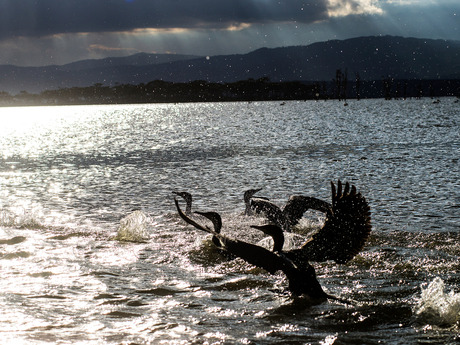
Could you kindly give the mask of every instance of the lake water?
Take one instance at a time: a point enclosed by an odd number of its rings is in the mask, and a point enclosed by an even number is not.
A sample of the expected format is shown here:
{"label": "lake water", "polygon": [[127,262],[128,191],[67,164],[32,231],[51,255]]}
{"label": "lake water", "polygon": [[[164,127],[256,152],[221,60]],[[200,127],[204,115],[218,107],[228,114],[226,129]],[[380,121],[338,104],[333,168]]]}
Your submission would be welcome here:
{"label": "lake water", "polygon": [[[346,108],[341,102],[280,102],[164,104],[97,106],[0,108],[0,344],[202,344],[272,344],[282,342],[292,344],[347,344],[454,343],[459,341],[460,299],[460,163],[460,104],[447,97],[434,105],[430,99],[398,101],[371,100],[351,101]],[[264,219],[244,216],[243,192],[250,188],[264,188],[259,194],[281,204],[292,194],[302,194],[330,201],[330,180],[354,183],[371,205],[373,233],[363,251],[345,266],[328,262],[314,265],[320,282],[328,293],[356,302],[349,305],[333,301],[315,304],[305,298],[292,298],[285,290],[287,284],[282,273],[272,276],[239,260],[225,261],[214,252],[206,236],[180,220],[175,209],[172,190],[192,192],[195,210],[216,211],[223,215],[224,234],[256,243],[264,237],[248,225],[264,223]],[[322,225],[322,215],[308,211],[297,231],[303,234]]]}

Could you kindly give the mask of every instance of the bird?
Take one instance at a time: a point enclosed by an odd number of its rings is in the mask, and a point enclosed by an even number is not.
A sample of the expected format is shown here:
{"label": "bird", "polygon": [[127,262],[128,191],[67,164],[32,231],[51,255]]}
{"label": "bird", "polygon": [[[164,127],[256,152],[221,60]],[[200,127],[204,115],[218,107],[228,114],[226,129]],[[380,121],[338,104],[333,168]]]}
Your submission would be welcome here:
{"label": "bird", "polygon": [[262,190],[262,188],[258,189],[250,189],[244,192],[243,201],[244,199],[245,207],[245,215],[249,216],[253,215],[253,211],[251,207],[251,198],[258,192]]}
{"label": "bird", "polygon": [[251,198],[251,206],[257,213],[264,213],[267,219],[271,222],[277,225],[287,232],[291,232],[291,228],[296,225],[308,209],[312,209],[327,213],[331,208],[331,204],[316,198],[299,195],[291,195],[282,210],[278,205],[268,200],[261,198]]}
{"label": "bird", "polygon": [[261,268],[272,274],[281,271],[285,274],[288,280],[288,287],[292,294],[298,296],[305,295],[313,299],[341,299],[326,293],[322,288],[316,277],[315,268],[308,262],[319,262],[331,260],[341,264],[349,261],[361,251],[372,229],[370,207],[365,198],[356,189],[355,185],[350,186],[347,181],[343,190],[341,181],[339,179],[337,189],[331,181],[332,202],[331,207],[327,212],[326,220],[322,228],[310,238],[298,249],[283,251],[284,237],[283,229],[277,225],[272,224],[250,227],[262,231],[273,238],[274,246],[271,251],[260,246],[228,237],[220,233],[222,223],[220,215],[215,212],[205,212],[199,213],[213,222],[214,230],[203,226],[184,214],[180,209],[177,199],[174,199],[177,210],[182,219],[196,228],[212,234],[215,239],[214,243],[220,248],[244,260],[248,263]]}
{"label": "bird", "polygon": [[[182,197],[186,202],[186,208],[185,215],[189,217],[193,217],[194,213],[200,215],[202,215],[211,220],[213,224],[215,233],[220,233],[222,226],[222,221],[220,216],[212,218],[211,216],[206,217],[205,213],[197,211],[193,213],[191,209],[192,205],[192,195],[186,191],[180,192],[173,191],[173,193],[177,195]],[[227,259],[234,259],[235,257],[228,252],[224,251],[219,248],[219,249],[218,252]],[[212,235],[212,242],[218,247],[219,247],[219,243],[216,237]],[[176,206],[178,206],[177,200],[175,198]]]}
{"label": "bird", "polygon": [[192,196],[190,193],[183,191],[180,192],[174,191],[172,193],[182,197],[186,202],[186,208],[185,213],[187,216],[191,216],[193,215],[192,210]]}
{"label": "bird", "polygon": [[[282,253],[271,251],[259,246],[225,236],[207,227],[204,227],[185,215],[180,209],[176,198],[175,203],[180,216],[185,221],[198,229],[205,231],[213,235],[216,240],[215,244],[220,248],[240,258],[253,265],[264,269],[273,275],[280,270],[284,272],[288,278],[290,291],[297,295],[306,294],[315,299],[320,299],[335,298],[325,293],[319,283],[316,279],[316,275],[312,266],[307,263],[299,268],[293,264],[291,260],[287,259]],[[274,225],[266,225],[258,227],[258,229],[265,232],[269,235],[271,235],[270,227],[276,227],[282,235],[283,231]],[[200,213],[211,220],[216,220],[220,219],[220,215],[215,212]],[[276,247],[280,246],[277,243]]]}
{"label": "bird", "polygon": [[[194,213],[196,213],[203,216],[207,218],[213,223],[214,231],[215,233],[220,234],[222,226],[222,221],[221,216],[214,212],[201,212],[197,211]],[[213,235],[212,240],[212,241],[217,247],[221,247],[220,244],[218,237],[217,237]]]}
{"label": "bird", "polygon": [[285,253],[293,262],[303,261],[320,262],[332,260],[339,264],[345,264],[358,254],[363,248],[372,230],[370,206],[364,196],[360,193],[358,193],[356,187],[346,182],[344,189],[339,179],[337,187],[331,181],[331,187],[332,201],[331,208],[327,211],[324,225],[315,233],[298,249],[294,249]]}

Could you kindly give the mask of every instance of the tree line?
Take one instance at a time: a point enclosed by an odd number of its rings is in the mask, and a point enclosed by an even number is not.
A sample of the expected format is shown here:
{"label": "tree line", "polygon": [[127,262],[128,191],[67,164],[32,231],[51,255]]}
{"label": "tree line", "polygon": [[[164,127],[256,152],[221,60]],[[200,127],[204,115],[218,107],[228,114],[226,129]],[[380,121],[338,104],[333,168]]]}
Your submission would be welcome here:
{"label": "tree line", "polygon": [[332,99],[345,100],[349,98],[375,98],[396,99],[451,96],[460,96],[460,80],[400,80],[394,79],[389,76],[383,76],[382,80],[372,81],[362,81],[358,73],[349,79],[347,68],[343,73],[339,68],[331,81],[313,82],[292,81],[286,82],[272,82],[269,77],[250,79],[229,83],[215,83],[199,80],[181,83],[157,80],[137,85],[125,84],[117,84],[113,86],[105,86],[100,83],[85,87],[60,88],[55,90],[47,90],[37,94],[33,94],[23,91],[13,96],[6,92],[0,92],[0,105],[33,105],[114,104],[143,103],[205,102],[287,100],[323,100]]}
{"label": "tree line", "polygon": [[47,90],[33,95],[22,90],[18,95],[12,96],[4,92],[0,92],[0,103],[20,103],[49,105],[54,104],[111,104],[134,103],[159,103],[182,102],[209,102],[242,101],[287,100],[309,99],[313,97],[314,86],[297,81],[285,82],[272,82],[267,78],[261,78],[256,80],[252,79],[230,83],[212,83],[202,80],[193,81],[186,83],[169,82],[160,80],[156,80],[145,84],[134,85],[128,84],[119,84],[112,86],[105,86],[99,83],[86,87],[61,88],[56,90]]}

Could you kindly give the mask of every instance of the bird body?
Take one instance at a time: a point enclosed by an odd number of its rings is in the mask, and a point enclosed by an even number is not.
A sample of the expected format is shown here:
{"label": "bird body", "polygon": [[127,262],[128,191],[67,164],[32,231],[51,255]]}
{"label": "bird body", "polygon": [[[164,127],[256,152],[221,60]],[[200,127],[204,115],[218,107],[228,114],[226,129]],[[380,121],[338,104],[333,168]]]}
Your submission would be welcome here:
{"label": "bird body", "polygon": [[[324,208],[325,203],[321,202],[314,207],[326,210],[327,217],[324,226],[304,244],[301,248],[287,251],[282,251],[284,240],[283,230],[277,225],[251,226],[273,237],[274,243],[273,252],[260,246],[227,237],[221,233],[222,220],[217,212],[198,213],[213,221],[214,230],[201,225],[182,212],[176,199],[175,202],[178,213],[183,220],[197,228],[212,234],[215,239],[214,243],[221,248],[253,265],[261,268],[272,274],[278,271],[284,272],[289,282],[289,289],[295,296],[304,294],[316,299],[336,298],[325,293],[317,280],[314,268],[310,265],[308,261],[320,261],[333,260],[338,263],[345,263],[352,259],[363,247],[371,231],[370,214],[370,208],[366,200],[361,194],[356,192],[356,188],[346,183],[344,191],[339,180],[337,189],[331,181],[332,197],[332,203],[330,208]],[[314,205],[314,199],[306,202]]]}
{"label": "bird body", "polygon": [[[253,265],[261,268],[272,274],[280,270],[284,272],[288,278],[290,291],[296,295],[307,294],[313,298],[320,298],[324,299],[332,297],[325,293],[316,279],[316,274],[312,266],[306,263],[303,268],[299,268],[281,252],[273,252],[259,246],[239,240],[230,238],[197,223],[193,220],[187,217],[180,209],[177,200],[175,200],[176,207],[182,219],[199,229],[207,232],[211,234],[219,241],[214,243],[221,248]],[[209,216],[210,213],[199,213],[205,216]],[[215,217],[220,217],[217,213],[212,212]],[[304,284],[305,279],[312,284]],[[282,229],[278,230],[282,233]]]}

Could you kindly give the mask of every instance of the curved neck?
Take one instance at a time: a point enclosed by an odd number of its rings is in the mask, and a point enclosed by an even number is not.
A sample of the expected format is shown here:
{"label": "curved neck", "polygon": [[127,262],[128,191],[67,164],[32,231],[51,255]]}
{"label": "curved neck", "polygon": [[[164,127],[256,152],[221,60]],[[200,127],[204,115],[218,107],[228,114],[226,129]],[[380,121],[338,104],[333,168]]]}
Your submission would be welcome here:
{"label": "curved neck", "polygon": [[251,206],[249,200],[246,201],[245,199],[245,215],[250,216],[252,215],[252,211]]}
{"label": "curved neck", "polygon": [[213,224],[214,230],[215,233],[220,234],[220,233],[222,226],[222,221],[221,217],[218,213],[214,212],[200,212],[196,211],[195,213],[199,214],[205,217],[210,220]]}
{"label": "curved neck", "polygon": [[273,252],[281,252],[283,248],[284,244],[284,235],[282,231],[276,233],[271,235],[274,241]]}
{"label": "curved neck", "polygon": [[278,226],[273,225],[255,226],[254,225],[250,227],[263,231],[266,234],[272,237],[274,242],[273,251],[274,252],[281,252],[283,248],[284,244],[284,234],[282,229]]}
{"label": "curved neck", "polygon": [[185,212],[187,215],[191,215],[192,213],[192,200],[191,198],[189,199],[185,199],[186,201],[186,208]]}
{"label": "curved neck", "polygon": [[215,232],[219,234],[221,231],[222,225],[222,221],[220,216],[219,216],[211,219],[212,222],[214,227]]}

